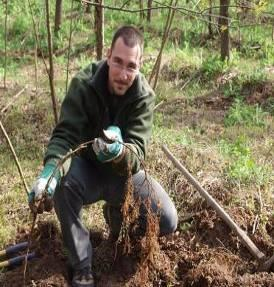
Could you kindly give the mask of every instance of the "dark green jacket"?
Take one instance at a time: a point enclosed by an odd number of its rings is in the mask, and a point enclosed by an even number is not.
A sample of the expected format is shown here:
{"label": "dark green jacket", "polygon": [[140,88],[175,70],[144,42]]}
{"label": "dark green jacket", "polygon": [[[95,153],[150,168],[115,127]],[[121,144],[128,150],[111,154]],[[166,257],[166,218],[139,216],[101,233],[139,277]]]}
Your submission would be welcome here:
{"label": "dark green jacket", "polygon": [[[62,104],[60,118],[59,122],[54,130],[45,155],[44,162],[56,158],[62,158],[69,150],[73,150],[82,143],[93,139],[100,136],[103,129],[105,129],[110,125],[117,125],[121,130],[124,142],[137,152],[138,157],[133,152],[126,148],[124,157],[117,163],[101,163],[97,162],[96,157],[90,145],[82,154],[104,169],[109,170],[115,170],[124,175],[128,166],[129,166],[134,174],[140,169],[140,162],[138,158],[145,159],[149,140],[151,135],[154,103],[155,103],[155,95],[143,75],[139,73],[133,83],[124,96],[120,96],[110,95],[107,88],[108,78],[108,66],[106,61],[90,64],[86,69],[79,72],[72,80],[67,94]],[[111,105],[113,99],[116,103]]]}

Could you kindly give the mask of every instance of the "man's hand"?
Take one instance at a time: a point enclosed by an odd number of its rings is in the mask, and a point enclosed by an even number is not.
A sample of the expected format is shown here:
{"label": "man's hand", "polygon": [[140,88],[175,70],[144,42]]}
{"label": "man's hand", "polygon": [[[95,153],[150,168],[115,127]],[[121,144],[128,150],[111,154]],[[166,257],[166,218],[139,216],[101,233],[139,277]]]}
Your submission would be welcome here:
{"label": "man's hand", "polygon": [[120,128],[117,126],[108,126],[107,130],[102,131],[104,132],[104,137],[95,138],[94,142],[92,145],[94,151],[96,155],[98,160],[101,162],[108,162],[112,161],[116,159],[122,154],[123,150],[123,144],[122,146],[123,141]]}
{"label": "man's hand", "polygon": [[[56,188],[59,183],[61,176],[58,170],[55,173],[56,167],[56,163],[53,161],[49,161],[44,167],[40,175],[35,182],[29,195],[28,199],[30,208],[34,212],[43,213],[44,210],[49,211],[52,209],[53,205],[52,199]],[[55,174],[52,176],[53,172]]]}

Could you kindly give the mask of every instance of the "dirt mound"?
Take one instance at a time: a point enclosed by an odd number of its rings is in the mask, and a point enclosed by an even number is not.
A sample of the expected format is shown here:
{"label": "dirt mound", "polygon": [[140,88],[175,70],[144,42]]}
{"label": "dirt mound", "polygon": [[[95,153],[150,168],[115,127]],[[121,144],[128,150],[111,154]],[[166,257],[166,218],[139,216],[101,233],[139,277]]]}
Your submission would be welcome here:
{"label": "dirt mound", "polygon": [[249,83],[243,86],[242,92],[246,99],[246,102],[250,104],[255,104],[264,105],[267,103],[269,99],[273,97],[274,88],[274,84],[271,82],[264,81],[266,82],[261,82],[254,84]]}
{"label": "dirt mound", "polygon": [[[62,244],[59,232],[53,223],[40,223],[35,230],[34,235],[34,239],[30,251],[35,251],[36,255],[36,258],[28,262],[26,268],[26,273],[25,270],[25,266],[23,265],[7,271],[0,282],[0,286],[6,287],[33,286],[69,286],[67,272],[64,255],[62,253]],[[18,232],[17,239],[19,243],[28,240],[29,229],[23,229]]]}
{"label": "dirt mound", "polygon": [[[179,210],[179,219],[178,230],[175,234],[165,237],[159,238],[159,245],[153,252],[154,259],[150,260],[151,264],[144,264],[145,260],[143,244],[144,238],[134,241],[130,254],[125,256],[123,242],[116,243],[107,239],[107,234],[105,230],[91,231],[91,239],[93,246],[93,269],[98,287],[115,286],[145,286],[149,287],[160,286],[197,286],[214,287],[225,286],[229,287],[236,286],[274,286],[274,273],[257,273],[258,263],[241,243],[239,239],[205,202],[201,198],[194,200],[182,192],[182,198],[177,199],[183,202],[185,211],[193,211],[186,221],[182,214],[182,210]],[[35,250],[37,258],[28,262],[25,275],[24,274],[24,266],[20,266],[12,270],[7,270],[0,279],[0,286],[6,287],[37,286],[41,287],[54,286],[69,286],[69,276],[60,233],[58,229],[54,224],[49,222],[45,223],[40,222],[35,229],[33,243],[30,250]],[[267,221],[265,229],[268,236],[264,236],[262,230],[258,230],[252,235],[253,219],[253,213],[241,207],[231,207],[228,212],[241,228],[247,231],[258,248],[269,257],[273,255],[274,245],[271,238],[274,228],[274,222],[273,218]],[[219,202],[226,202],[227,198],[216,184],[211,184],[209,190],[217,197]],[[16,242],[27,241],[29,229],[23,229],[18,231]],[[187,183],[183,183],[176,188],[188,188]]]}
{"label": "dirt mound", "polygon": [[[237,237],[215,213],[202,202],[189,221],[188,228],[182,228],[184,222],[180,219],[178,231],[174,234],[167,237],[159,238],[159,250],[155,250],[156,260],[152,261],[154,265],[142,265],[142,240],[136,240],[130,255],[124,255],[122,243],[117,244],[107,239],[107,234],[103,230],[90,233],[94,250],[93,257],[93,268],[98,286],[137,286],[207,286],[274,286],[274,273],[256,273],[258,263],[241,243]],[[34,238],[31,251],[35,250],[37,258],[28,262],[25,275],[24,274],[24,266],[20,266],[14,269],[6,271],[0,282],[0,286],[7,287],[32,286],[46,287],[51,286],[69,286],[69,276],[60,233],[53,223],[39,223],[34,233]],[[243,229],[250,230],[252,223],[252,214],[239,207],[228,210],[230,214]],[[258,231],[252,237],[255,243],[267,256],[271,256],[273,252],[273,244],[262,237]],[[28,237],[28,229],[18,231],[17,241],[25,241]],[[269,220],[266,228],[270,235],[274,229],[274,220]]]}

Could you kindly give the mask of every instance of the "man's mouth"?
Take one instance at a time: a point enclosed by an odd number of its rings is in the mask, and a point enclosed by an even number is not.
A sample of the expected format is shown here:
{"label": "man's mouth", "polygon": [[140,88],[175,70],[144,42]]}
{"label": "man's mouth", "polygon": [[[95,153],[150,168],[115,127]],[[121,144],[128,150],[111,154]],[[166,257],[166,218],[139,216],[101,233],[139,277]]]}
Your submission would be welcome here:
{"label": "man's mouth", "polygon": [[115,83],[119,86],[127,86],[127,83],[119,81],[115,81]]}

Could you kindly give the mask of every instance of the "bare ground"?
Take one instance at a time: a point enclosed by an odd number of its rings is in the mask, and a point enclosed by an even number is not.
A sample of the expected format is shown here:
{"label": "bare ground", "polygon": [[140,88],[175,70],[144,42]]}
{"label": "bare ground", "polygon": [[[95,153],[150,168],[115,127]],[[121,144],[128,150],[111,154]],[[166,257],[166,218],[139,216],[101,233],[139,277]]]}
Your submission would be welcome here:
{"label": "bare ground", "polygon": [[[242,245],[237,237],[216,215],[210,208],[203,208],[188,219],[193,222],[187,231],[178,231],[173,236],[159,238],[160,248],[157,266],[149,266],[147,270],[141,269],[138,242],[132,254],[127,256],[122,254],[122,246],[108,241],[103,230],[95,233],[91,232],[94,251],[93,267],[97,282],[97,286],[204,286],[274,286],[274,272],[262,273],[256,272],[258,263]],[[24,278],[24,265],[5,272],[0,286],[9,287],[26,286],[69,286],[69,276],[60,235],[54,224],[44,223],[37,226],[34,235],[35,239],[31,250],[36,250],[37,258],[27,263],[27,271]],[[233,208],[230,213],[237,222],[248,230],[251,223],[251,215],[245,212],[240,208]],[[273,242],[268,242],[257,232],[252,237],[253,241],[267,256],[271,256],[273,252]],[[17,237],[18,242],[27,240],[28,230],[21,230]],[[274,219],[268,223],[269,234],[274,231]],[[180,222],[180,226],[186,222]]]}

